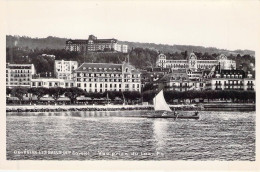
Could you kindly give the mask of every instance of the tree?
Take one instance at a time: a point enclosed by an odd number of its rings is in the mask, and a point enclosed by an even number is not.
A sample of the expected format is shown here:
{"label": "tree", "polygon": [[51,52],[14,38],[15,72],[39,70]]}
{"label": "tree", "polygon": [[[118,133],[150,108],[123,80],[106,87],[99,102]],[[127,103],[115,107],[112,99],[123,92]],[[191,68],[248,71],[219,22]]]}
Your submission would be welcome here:
{"label": "tree", "polygon": [[6,89],[6,95],[12,94],[11,93],[12,89],[8,87]]}
{"label": "tree", "polygon": [[22,99],[23,101],[23,96],[26,94],[28,89],[24,87],[14,87],[11,91],[11,95],[18,98],[21,105]]}
{"label": "tree", "polygon": [[[7,96],[12,93],[10,92],[12,91],[11,88],[7,87],[6,90],[6,96]],[[6,97],[7,102],[8,101],[8,97]]]}
{"label": "tree", "polygon": [[54,88],[50,88],[48,89],[48,93],[55,101],[56,103],[57,101],[60,97],[62,95],[65,93],[65,89],[60,87],[52,87]]}
{"label": "tree", "polygon": [[155,89],[155,85],[154,87],[153,83],[146,83],[144,86],[142,91],[145,92],[143,91],[154,90]]}
{"label": "tree", "polygon": [[28,93],[32,93],[31,94],[36,96],[38,100],[39,101],[44,95],[48,94],[48,89],[44,87],[37,87],[39,88],[32,87],[34,88],[30,88],[28,91]]}
{"label": "tree", "polygon": [[73,88],[66,88],[65,91],[65,96],[69,98],[71,102],[71,103],[75,103],[77,99],[77,97],[78,97],[84,94],[84,91],[82,89],[75,87],[71,87]]}
{"label": "tree", "polygon": [[123,94],[125,98],[127,101],[127,102],[129,101],[133,102],[131,101],[136,100],[140,98],[141,96],[140,92],[136,91],[124,91]]}

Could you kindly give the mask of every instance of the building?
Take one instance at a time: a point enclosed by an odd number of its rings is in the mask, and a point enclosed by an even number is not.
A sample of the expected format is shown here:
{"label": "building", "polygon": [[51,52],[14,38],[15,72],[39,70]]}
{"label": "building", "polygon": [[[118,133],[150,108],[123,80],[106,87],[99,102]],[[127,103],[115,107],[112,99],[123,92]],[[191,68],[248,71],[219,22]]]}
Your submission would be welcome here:
{"label": "building", "polygon": [[56,78],[60,79],[71,80],[73,79],[73,75],[74,69],[75,71],[78,67],[78,62],[76,61],[69,61],[59,60],[55,60],[54,69],[54,73],[56,77]]}
{"label": "building", "polygon": [[177,70],[173,72],[165,75],[165,76],[158,81],[158,82],[163,83],[166,90],[177,91],[181,91],[181,92],[185,91],[194,90],[204,90],[205,86],[205,83],[203,79],[193,80],[189,78],[188,74],[184,71]]}
{"label": "building", "polygon": [[33,64],[10,64],[8,63],[6,67],[6,86],[11,88],[12,87],[20,86],[23,87],[30,87],[31,82],[32,78],[32,77],[36,72]]}
{"label": "building", "polygon": [[79,68],[75,70],[76,80],[76,86],[88,92],[94,92],[117,91],[141,91],[141,79],[140,72],[133,67],[133,66],[128,64],[128,63],[119,64],[105,63],[83,63]]}
{"label": "building", "polygon": [[153,67],[155,68],[147,68],[144,70],[139,71],[141,72],[141,77],[142,89],[146,84],[150,83],[154,83],[156,85],[155,81],[156,82],[157,81],[164,76],[164,75],[169,73],[170,71],[170,69],[158,67]]}
{"label": "building", "polygon": [[225,70],[217,69],[215,73],[212,78],[209,78],[206,82],[206,89],[209,90],[243,90],[247,91],[250,90],[254,91],[255,89],[255,80],[250,73],[246,75],[244,71],[242,70]]}
{"label": "building", "polygon": [[210,69],[214,66],[218,65],[219,64],[221,65],[222,69],[228,69],[226,70],[236,69],[236,62],[233,60],[228,60],[226,56],[222,54],[215,60],[198,60],[196,55],[194,54],[196,53],[190,53],[188,59],[184,60],[167,60],[165,55],[163,54],[159,54],[156,62],[156,66],[162,67],[165,68],[171,68],[172,70],[189,69],[193,71],[201,70]]}
{"label": "building", "polygon": [[116,51],[126,53],[128,52],[128,47],[129,46],[125,45],[118,44],[118,40],[113,38],[114,39],[97,39],[97,37],[93,35],[89,35],[89,38],[86,40],[78,40],[80,39],[73,40],[71,39],[66,41],[66,45],[65,49],[69,51],[89,52],[101,52]]}

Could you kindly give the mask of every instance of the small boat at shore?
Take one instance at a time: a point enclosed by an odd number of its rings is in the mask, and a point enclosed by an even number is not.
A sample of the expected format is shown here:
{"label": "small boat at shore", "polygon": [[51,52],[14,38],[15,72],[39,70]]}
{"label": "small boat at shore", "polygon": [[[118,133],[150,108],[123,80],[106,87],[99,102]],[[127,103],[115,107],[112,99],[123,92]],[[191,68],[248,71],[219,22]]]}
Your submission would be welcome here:
{"label": "small boat at shore", "polygon": [[173,112],[165,100],[163,93],[163,90],[162,90],[153,98],[154,108],[155,112],[147,117],[150,118],[166,118],[183,119],[199,119],[199,113],[200,112],[196,111],[191,115],[187,115],[181,114],[175,111],[175,108]]}

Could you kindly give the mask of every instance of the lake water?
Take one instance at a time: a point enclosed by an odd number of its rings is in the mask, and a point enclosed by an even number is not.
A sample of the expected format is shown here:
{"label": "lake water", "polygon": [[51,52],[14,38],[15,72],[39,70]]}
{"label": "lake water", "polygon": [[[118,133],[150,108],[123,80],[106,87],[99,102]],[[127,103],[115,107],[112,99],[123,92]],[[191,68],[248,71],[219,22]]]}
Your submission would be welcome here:
{"label": "lake water", "polygon": [[[255,161],[255,112],[200,112],[200,120],[178,119],[175,121],[172,119],[159,119],[137,118],[146,111],[121,111],[119,112],[75,112],[15,113],[7,113],[7,159],[10,160],[246,160]],[[125,116],[137,116],[135,117],[123,117]]]}

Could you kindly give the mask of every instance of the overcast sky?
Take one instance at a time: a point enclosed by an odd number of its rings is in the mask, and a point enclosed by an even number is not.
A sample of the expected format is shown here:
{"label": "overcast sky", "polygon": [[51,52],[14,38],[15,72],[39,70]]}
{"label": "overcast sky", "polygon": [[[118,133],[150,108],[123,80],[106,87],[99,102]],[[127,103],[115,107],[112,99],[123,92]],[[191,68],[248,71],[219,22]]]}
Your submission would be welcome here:
{"label": "overcast sky", "polygon": [[66,38],[81,39],[87,39],[89,34],[93,34],[100,38],[114,38],[125,41],[146,42],[167,44],[196,45],[201,46],[222,48],[231,50],[238,49],[248,49],[255,50],[257,45],[257,39],[259,39],[258,29],[259,21],[259,2],[253,1],[245,4],[240,1],[224,1],[220,2],[216,1],[206,2],[202,1],[190,2],[171,1],[157,2],[153,1],[149,2],[125,1],[124,2],[114,1],[104,2],[100,1],[96,2],[92,1],[36,1],[11,1],[6,1],[6,34],[35,37],[41,37],[54,36]]}

